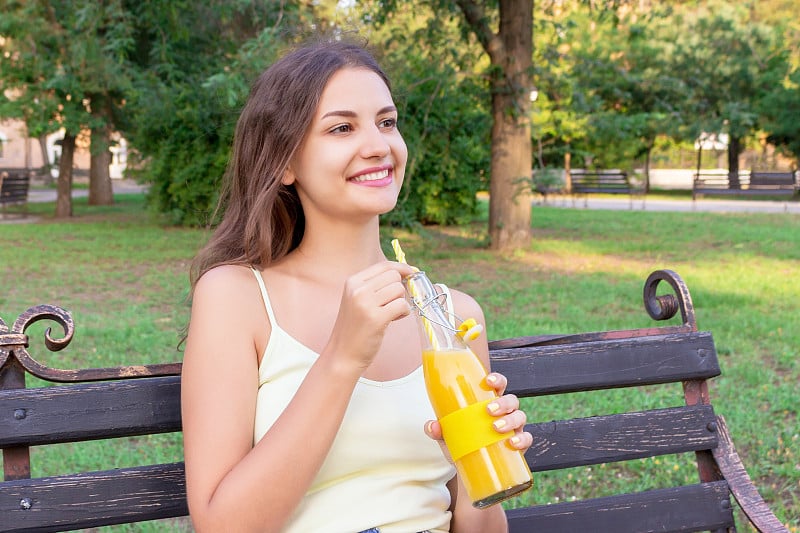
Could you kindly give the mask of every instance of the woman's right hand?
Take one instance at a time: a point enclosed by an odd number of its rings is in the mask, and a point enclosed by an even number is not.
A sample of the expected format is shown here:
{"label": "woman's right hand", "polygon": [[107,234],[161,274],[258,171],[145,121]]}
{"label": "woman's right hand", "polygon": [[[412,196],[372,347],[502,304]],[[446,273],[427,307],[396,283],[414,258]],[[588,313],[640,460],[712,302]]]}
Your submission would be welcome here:
{"label": "woman's right hand", "polygon": [[363,372],[371,363],[380,348],[386,329],[391,322],[407,316],[410,312],[402,279],[415,272],[413,268],[405,264],[392,261],[384,261],[373,265],[349,277],[344,286],[339,310],[328,345],[334,352],[345,358]]}

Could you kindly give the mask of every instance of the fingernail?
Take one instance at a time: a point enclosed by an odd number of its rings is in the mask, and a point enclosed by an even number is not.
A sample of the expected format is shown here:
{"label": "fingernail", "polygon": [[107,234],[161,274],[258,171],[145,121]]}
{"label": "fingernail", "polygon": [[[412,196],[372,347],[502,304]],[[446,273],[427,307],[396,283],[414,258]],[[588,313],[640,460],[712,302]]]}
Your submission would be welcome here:
{"label": "fingernail", "polygon": [[428,421],[425,426],[425,432],[430,435],[432,432],[432,427],[433,421]]}
{"label": "fingernail", "polygon": [[493,414],[499,411],[500,407],[498,403],[496,402],[492,402],[487,405],[487,410],[488,408],[489,412]]}
{"label": "fingernail", "polygon": [[493,424],[493,425],[496,430],[500,430],[506,426],[507,424],[505,420],[503,419],[497,419]]}
{"label": "fingernail", "polygon": [[517,446],[521,443],[521,439],[517,436],[514,436],[510,438],[510,441],[512,445]]}
{"label": "fingernail", "polygon": [[486,377],[486,381],[489,383],[493,383],[497,382],[498,377],[494,374],[490,374]]}

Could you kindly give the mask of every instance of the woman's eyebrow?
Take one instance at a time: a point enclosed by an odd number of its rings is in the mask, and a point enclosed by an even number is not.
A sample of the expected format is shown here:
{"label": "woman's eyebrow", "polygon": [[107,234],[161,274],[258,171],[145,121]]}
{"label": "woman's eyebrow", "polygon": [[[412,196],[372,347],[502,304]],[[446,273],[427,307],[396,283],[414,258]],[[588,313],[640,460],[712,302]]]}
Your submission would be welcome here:
{"label": "woman's eyebrow", "polygon": [[[355,117],[358,115],[354,111],[348,110],[333,110],[326,113],[319,118],[324,119],[331,116],[344,117]],[[380,115],[392,112],[396,112],[397,108],[393,105],[389,105],[379,110],[377,114]]]}

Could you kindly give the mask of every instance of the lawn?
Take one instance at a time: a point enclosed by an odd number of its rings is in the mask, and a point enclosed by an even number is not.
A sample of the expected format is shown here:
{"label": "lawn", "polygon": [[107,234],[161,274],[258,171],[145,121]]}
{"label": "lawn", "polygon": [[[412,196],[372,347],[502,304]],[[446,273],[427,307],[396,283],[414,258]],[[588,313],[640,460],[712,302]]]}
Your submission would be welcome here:
{"label": "lawn", "polygon": [[[665,267],[680,273],[691,291],[699,328],[714,333],[723,374],[710,384],[715,410],[725,416],[741,456],[763,495],[791,531],[800,531],[800,406],[798,349],[800,338],[800,216],[789,214],[727,214],[692,212],[602,211],[536,206],[533,213],[534,240],[528,248],[502,255],[486,250],[485,218],[463,227],[427,227],[414,232],[384,229],[385,252],[391,257],[390,238],[399,237],[410,262],[426,270],[432,279],[470,292],[484,307],[489,337],[626,329],[653,325],[641,303],[642,284],[651,271]],[[32,204],[28,209],[41,220],[27,224],[0,224],[0,316],[8,325],[32,304],[51,303],[71,311],[77,332],[70,348],[48,356],[42,342],[44,324],[31,327],[31,354],[54,367],[76,367],[180,361],[179,339],[188,317],[188,264],[208,235],[204,230],[165,227],[145,211],[142,195],[119,195],[115,207],[93,208],[76,199],[74,219],[67,222],[50,220],[53,204]],[[599,467],[536,475],[536,487],[525,496],[540,503],[652,486],[671,480],[694,482],[697,474],[682,458],[666,458],[620,468]],[[130,465],[149,460],[181,460],[179,435],[126,439],[113,446],[103,442],[39,448],[32,453],[34,476]],[[525,403],[531,420],[611,412],[624,408],[625,399],[611,391],[588,406],[579,397],[537,398]],[[162,531],[163,524],[128,528],[137,531]],[[643,389],[642,401],[662,402]],[[180,522],[169,527],[180,531],[185,525]]]}

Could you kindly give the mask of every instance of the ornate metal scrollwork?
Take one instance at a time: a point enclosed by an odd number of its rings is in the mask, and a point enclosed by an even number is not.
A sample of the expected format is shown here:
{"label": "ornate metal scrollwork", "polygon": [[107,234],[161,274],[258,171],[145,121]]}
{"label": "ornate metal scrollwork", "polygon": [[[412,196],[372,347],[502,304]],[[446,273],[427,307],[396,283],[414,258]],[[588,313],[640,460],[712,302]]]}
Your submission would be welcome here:
{"label": "ornate metal scrollwork", "polygon": [[[643,301],[649,316],[655,320],[667,320],[673,317],[680,310],[683,325],[697,332],[696,320],[692,300],[687,286],[676,272],[664,269],[655,271],[648,276],[643,289]],[[657,295],[656,291],[660,281],[665,281],[672,287],[674,294]]]}
{"label": "ornate metal scrollwork", "polygon": [[[615,330],[564,335],[543,335],[493,341],[489,343],[491,349],[516,348],[534,346],[554,345],[568,343],[629,338],[692,331],[697,331],[694,309],[689,291],[682,279],[675,271],[663,269],[652,272],[645,281],[644,288],[644,303],[646,311],[653,320],[662,321],[671,319],[679,310],[684,324],[675,326],[671,325],[622,330]],[[672,287],[674,294],[656,295],[657,287],[662,280],[666,282]]]}
{"label": "ornate metal scrollwork", "polygon": [[180,374],[181,363],[125,366],[102,368],[70,369],[51,368],[40,363],[28,353],[29,338],[26,332],[31,325],[42,320],[49,320],[57,323],[63,329],[63,336],[57,337],[51,336],[52,328],[46,328],[44,336],[44,343],[47,349],[53,352],[59,351],[67,347],[72,340],[75,330],[74,322],[69,312],[57,306],[42,304],[30,308],[18,317],[10,330],[2,319],[0,319],[0,372],[15,359],[23,369],[32,375],[42,379],[57,382],[70,382],[108,380],[137,377]]}

